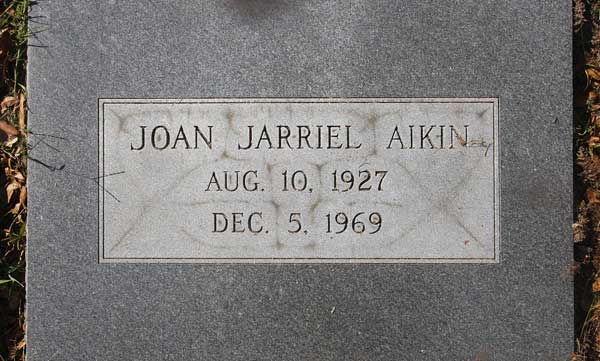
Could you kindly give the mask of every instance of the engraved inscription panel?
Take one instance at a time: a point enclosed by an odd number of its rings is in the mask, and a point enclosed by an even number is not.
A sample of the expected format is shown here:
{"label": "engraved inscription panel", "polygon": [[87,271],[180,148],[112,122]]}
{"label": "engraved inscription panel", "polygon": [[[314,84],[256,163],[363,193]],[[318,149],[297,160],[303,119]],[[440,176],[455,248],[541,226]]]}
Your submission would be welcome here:
{"label": "engraved inscription panel", "polygon": [[458,99],[355,98],[345,99],[99,99],[99,262],[301,263],[436,262],[494,263],[499,261],[498,100],[494,98]]}

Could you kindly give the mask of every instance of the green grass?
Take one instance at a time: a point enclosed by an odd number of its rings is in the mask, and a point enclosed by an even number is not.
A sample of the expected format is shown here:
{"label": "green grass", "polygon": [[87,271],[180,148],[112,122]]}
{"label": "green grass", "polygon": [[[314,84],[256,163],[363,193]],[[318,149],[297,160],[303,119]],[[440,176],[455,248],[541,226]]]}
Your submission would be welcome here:
{"label": "green grass", "polygon": [[0,361],[25,360],[25,284],[26,214],[26,195],[27,157],[25,117],[27,42],[29,36],[28,25],[28,12],[30,4],[29,0],[0,0],[0,100],[4,106],[0,114],[0,185]]}

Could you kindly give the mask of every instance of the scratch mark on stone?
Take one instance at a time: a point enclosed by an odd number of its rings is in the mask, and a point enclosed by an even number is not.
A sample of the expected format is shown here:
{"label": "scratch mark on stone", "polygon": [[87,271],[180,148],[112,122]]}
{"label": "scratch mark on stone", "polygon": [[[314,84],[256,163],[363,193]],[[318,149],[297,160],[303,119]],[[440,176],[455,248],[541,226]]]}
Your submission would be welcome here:
{"label": "scratch mark on stone", "polygon": [[124,171],[118,171],[120,172],[115,172],[107,174],[97,177],[93,178],[95,179],[99,179],[113,176],[127,173]]}
{"label": "scratch mark on stone", "polygon": [[92,181],[96,184],[106,193],[117,202],[121,202],[120,201],[117,196],[111,192],[98,181],[97,177],[91,177],[76,173],[70,171],[66,169],[66,164],[62,164],[57,166],[50,165],[44,162],[32,157],[28,156],[27,159],[37,164],[41,165],[52,172],[59,171],[88,180]]}
{"label": "scratch mark on stone", "polygon": [[34,162],[35,163],[39,164],[53,172],[56,171],[62,171],[67,166],[64,164],[62,164],[58,166],[53,166],[46,163],[35,158],[28,156],[28,159]]}

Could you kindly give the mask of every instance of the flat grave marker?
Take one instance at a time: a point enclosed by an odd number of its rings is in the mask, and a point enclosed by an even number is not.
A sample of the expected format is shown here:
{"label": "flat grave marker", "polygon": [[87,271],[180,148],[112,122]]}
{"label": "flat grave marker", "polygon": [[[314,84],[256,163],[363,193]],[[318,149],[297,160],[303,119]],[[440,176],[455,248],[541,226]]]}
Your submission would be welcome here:
{"label": "flat grave marker", "polygon": [[30,134],[27,302],[29,360],[49,360],[566,360],[573,349],[572,235],[571,2],[475,1],[233,1],[69,2],[61,0],[34,4],[30,28],[37,33],[30,42],[28,77]]}

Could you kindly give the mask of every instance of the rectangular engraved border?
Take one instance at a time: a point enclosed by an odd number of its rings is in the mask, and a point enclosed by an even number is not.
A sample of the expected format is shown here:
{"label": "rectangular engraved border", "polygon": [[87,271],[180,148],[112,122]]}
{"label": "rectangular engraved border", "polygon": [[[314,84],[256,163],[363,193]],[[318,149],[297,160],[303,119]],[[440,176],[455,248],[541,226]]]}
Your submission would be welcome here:
{"label": "rectangular engraved border", "polygon": [[[194,263],[217,264],[280,264],[284,263],[293,264],[373,264],[395,263],[412,264],[430,263],[439,264],[452,263],[495,264],[500,263],[500,175],[499,108],[499,98],[495,97],[483,98],[347,98],[194,98],[98,98],[98,238],[98,263]],[[430,258],[310,258],[273,257],[269,258],[202,258],[198,257],[188,258],[179,257],[175,258],[148,257],[142,258],[104,257],[104,229],[105,221],[104,204],[105,200],[104,179],[106,175],[104,171],[104,104],[219,104],[236,103],[387,103],[487,103],[493,105],[493,163],[494,167],[493,180],[494,237],[493,242],[493,258],[446,258],[442,257]]]}

